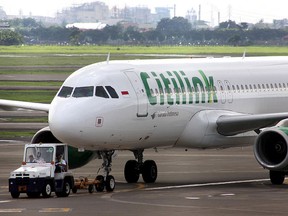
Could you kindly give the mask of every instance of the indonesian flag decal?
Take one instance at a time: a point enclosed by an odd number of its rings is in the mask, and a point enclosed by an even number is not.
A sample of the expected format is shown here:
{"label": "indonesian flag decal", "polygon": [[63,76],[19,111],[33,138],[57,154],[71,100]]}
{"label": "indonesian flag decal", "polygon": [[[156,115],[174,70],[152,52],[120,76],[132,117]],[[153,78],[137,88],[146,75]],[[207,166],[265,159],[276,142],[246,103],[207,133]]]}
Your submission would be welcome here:
{"label": "indonesian flag decal", "polygon": [[125,91],[121,91],[122,96],[127,97],[131,96],[129,95],[129,91],[123,90]]}

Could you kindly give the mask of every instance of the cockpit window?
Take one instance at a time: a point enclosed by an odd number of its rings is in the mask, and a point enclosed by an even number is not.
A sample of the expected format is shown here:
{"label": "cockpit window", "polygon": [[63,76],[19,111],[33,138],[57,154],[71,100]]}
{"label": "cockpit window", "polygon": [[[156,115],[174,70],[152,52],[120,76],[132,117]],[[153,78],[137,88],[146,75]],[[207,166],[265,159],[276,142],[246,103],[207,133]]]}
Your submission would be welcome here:
{"label": "cockpit window", "polygon": [[88,86],[84,87],[76,87],[74,91],[72,96],[76,98],[85,97],[89,97],[93,96],[94,87],[92,86]]}
{"label": "cockpit window", "polygon": [[119,98],[119,97],[114,88],[110,86],[105,86],[106,90],[107,90],[111,97],[112,98]]}
{"label": "cockpit window", "polygon": [[103,86],[96,86],[96,96],[98,97],[109,98],[109,97],[106,91]]}
{"label": "cockpit window", "polygon": [[65,86],[64,85],[58,94],[58,97],[62,97],[65,98],[70,97],[73,90],[73,88],[71,87]]}

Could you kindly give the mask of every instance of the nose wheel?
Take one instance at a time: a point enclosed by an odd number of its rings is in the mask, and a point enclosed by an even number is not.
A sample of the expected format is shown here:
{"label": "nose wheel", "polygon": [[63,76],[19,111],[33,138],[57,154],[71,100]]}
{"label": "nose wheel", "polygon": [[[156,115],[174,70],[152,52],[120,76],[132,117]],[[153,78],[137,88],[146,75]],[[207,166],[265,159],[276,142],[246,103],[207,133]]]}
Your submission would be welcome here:
{"label": "nose wheel", "polygon": [[152,160],[147,160],[143,163],[143,154],[144,150],[136,150],[138,151],[133,151],[134,155],[137,160],[131,160],[127,161],[127,162],[124,169],[124,174],[125,178],[128,183],[134,183],[138,182],[141,173],[143,179],[145,183],[153,183],[156,181],[157,177],[157,172],[158,174],[156,162]]}
{"label": "nose wheel", "polygon": [[111,175],[108,174],[111,172],[112,160],[112,156],[114,153],[114,151],[108,151],[106,152],[101,152],[101,155],[103,160],[102,167],[104,173],[103,175],[99,175],[95,178],[98,182],[99,183],[95,185],[96,189],[98,192],[102,192],[105,188],[107,192],[113,192],[115,188],[115,178]]}

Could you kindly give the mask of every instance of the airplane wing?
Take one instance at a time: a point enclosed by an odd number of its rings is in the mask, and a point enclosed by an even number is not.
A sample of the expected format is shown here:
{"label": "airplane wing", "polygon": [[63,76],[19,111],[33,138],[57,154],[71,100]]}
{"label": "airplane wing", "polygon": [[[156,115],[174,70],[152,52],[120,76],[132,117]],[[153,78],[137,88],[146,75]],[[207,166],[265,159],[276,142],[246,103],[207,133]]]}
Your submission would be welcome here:
{"label": "airplane wing", "polygon": [[49,112],[50,104],[36,103],[28,102],[18,101],[6,100],[0,99],[0,109],[7,110],[15,110],[15,108],[20,108],[33,110]]}
{"label": "airplane wing", "polygon": [[288,113],[274,113],[272,114],[249,114],[229,115],[225,115],[219,116],[219,117],[216,122],[217,126],[217,131],[222,135],[226,136],[230,136],[250,131],[256,131],[262,128],[273,126],[274,126],[279,122],[284,119],[288,119]]}

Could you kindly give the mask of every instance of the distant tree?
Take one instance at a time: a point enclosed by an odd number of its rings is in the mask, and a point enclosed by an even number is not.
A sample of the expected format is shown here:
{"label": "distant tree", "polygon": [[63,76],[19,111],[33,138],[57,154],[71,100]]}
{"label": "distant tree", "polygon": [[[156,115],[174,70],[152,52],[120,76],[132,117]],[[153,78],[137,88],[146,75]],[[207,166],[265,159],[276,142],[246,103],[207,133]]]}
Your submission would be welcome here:
{"label": "distant tree", "polygon": [[235,23],[237,22],[230,20],[220,23],[218,28],[223,29],[240,29],[240,26]]}
{"label": "distant tree", "polygon": [[234,46],[238,46],[241,40],[241,39],[240,35],[234,35],[228,39],[228,43],[233,45]]}
{"label": "distant tree", "polygon": [[70,41],[70,44],[75,45],[79,45],[80,43],[80,33],[81,33],[79,29],[77,28],[71,28],[70,31],[71,32],[69,37]]}
{"label": "distant tree", "polygon": [[157,25],[156,30],[166,36],[170,37],[175,36],[180,37],[178,36],[183,36],[184,34],[192,29],[192,27],[188,20],[182,17],[174,17],[171,19],[167,18],[163,18]]}
{"label": "distant tree", "polygon": [[103,29],[104,33],[108,35],[111,40],[115,40],[120,39],[123,37],[123,27],[119,24],[111,26],[107,26]]}
{"label": "distant tree", "polygon": [[140,33],[137,29],[138,28],[132,27],[128,27],[124,33],[124,41],[127,41],[136,43],[140,43],[144,41],[144,37],[143,34]]}
{"label": "distant tree", "polygon": [[3,30],[1,31],[0,32],[0,45],[10,46],[11,45],[18,45],[23,43],[23,41],[22,37],[19,33],[9,30]]}
{"label": "distant tree", "polygon": [[248,24],[247,22],[241,22],[239,25],[242,30],[248,30],[249,25]]}
{"label": "distant tree", "polygon": [[41,23],[37,22],[35,19],[31,18],[23,18],[25,19],[15,18],[17,19],[13,19],[9,21],[9,25],[12,27],[17,28],[37,28],[41,26]]}

